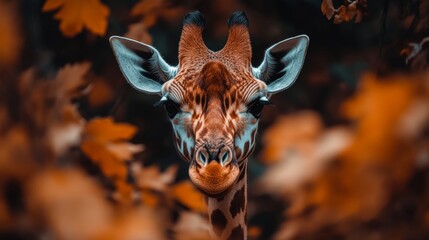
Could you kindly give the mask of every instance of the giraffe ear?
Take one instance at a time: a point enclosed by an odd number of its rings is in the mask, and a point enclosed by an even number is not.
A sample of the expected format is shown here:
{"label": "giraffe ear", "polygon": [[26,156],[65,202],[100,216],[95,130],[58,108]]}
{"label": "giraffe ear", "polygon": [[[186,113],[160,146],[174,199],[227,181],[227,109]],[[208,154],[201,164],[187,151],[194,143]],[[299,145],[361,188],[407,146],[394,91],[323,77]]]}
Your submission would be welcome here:
{"label": "giraffe ear", "polygon": [[130,85],[140,91],[151,94],[157,93],[160,94],[162,89],[162,83],[163,83],[173,78],[177,73],[177,67],[173,67],[167,64],[162,58],[157,50],[152,46],[127,38],[116,36],[112,36],[109,40],[115,56],[121,71]]}
{"label": "giraffe ear", "polygon": [[264,59],[260,66],[256,68],[252,67],[252,72],[255,78],[259,79],[267,83],[267,93],[276,93],[286,89],[294,83],[300,72],[304,62],[309,43],[309,39],[307,35],[300,35],[295,37],[287,39],[277,43],[266,50]]}

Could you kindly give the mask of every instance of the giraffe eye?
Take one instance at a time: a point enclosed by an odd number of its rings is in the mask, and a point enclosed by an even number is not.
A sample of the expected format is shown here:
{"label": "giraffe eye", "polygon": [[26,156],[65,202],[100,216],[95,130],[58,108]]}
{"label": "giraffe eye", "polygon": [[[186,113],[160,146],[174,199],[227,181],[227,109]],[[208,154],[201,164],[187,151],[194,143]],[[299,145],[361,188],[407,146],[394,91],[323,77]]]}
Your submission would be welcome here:
{"label": "giraffe eye", "polygon": [[249,104],[247,112],[251,113],[255,118],[260,118],[264,105],[270,104],[270,102],[265,98],[260,98],[262,99],[258,99]]}
{"label": "giraffe eye", "polygon": [[168,100],[164,103],[164,107],[168,114],[169,118],[173,118],[177,115],[176,114],[180,112],[180,107],[174,102],[170,100]]}
{"label": "giraffe eye", "polygon": [[178,104],[167,97],[165,96],[164,95],[161,99],[161,100],[154,104],[155,107],[162,105],[163,105],[170,119],[174,118],[176,114],[180,112],[181,110],[179,105]]}

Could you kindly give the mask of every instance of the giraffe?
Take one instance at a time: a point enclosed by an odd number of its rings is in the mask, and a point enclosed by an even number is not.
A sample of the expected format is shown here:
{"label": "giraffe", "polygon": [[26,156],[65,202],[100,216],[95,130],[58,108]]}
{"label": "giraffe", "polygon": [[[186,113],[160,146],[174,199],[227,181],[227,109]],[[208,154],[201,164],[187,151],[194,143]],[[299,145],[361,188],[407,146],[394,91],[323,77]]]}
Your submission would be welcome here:
{"label": "giraffe", "polygon": [[263,107],[268,104],[271,96],[290,87],[298,76],[303,65],[309,42],[308,36],[301,35],[278,42],[265,51],[264,59],[259,67],[252,67],[251,62],[252,53],[248,28],[248,20],[244,12],[234,12],[228,20],[229,33],[225,46],[220,51],[211,51],[206,47],[202,37],[205,21],[201,12],[195,11],[187,14],[183,21],[183,27],[179,44],[179,66],[171,66],[164,61],[157,49],[149,45],[123,37],[111,36],[110,41],[116,59],[123,74],[130,85],[139,91],[149,94],[159,94],[160,100],[154,105],[163,105],[171,122],[175,138],[175,145],[180,156],[189,163],[188,173],[191,180],[208,198],[208,215],[211,226],[210,235],[212,239],[247,239],[246,217],[247,213],[247,166],[248,158],[254,147],[258,123]]}

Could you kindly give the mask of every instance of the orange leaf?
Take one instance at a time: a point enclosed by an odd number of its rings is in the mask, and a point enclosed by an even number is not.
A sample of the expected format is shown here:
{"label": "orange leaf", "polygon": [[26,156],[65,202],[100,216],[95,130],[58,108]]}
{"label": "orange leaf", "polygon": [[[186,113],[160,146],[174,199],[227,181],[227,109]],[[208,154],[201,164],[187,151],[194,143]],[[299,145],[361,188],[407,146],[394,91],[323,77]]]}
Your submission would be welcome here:
{"label": "orange leaf", "polygon": [[355,23],[358,23],[362,21],[362,17],[366,14],[367,4],[367,0],[358,0],[348,1],[343,5],[339,6],[336,10],[333,5],[332,0],[323,0],[321,7],[322,12],[327,18],[329,21],[334,16],[334,23],[337,24],[354,20]]}
{"label": "orange leaf", "polygon": [[136,132],[137,128],[130,124],[118,123],[114,123],[111,117],[106,118],[100,118],[94,119],[88,123],[85,129],[85,135],[90,138],[105,142],[111,141],[126,140],[130,139]]}
{"label": "orange leaf", "polygon": [[356,127],[358,140],[354,147],[349,150],[350,157],[359,156],[364,159],[374,161],[374,159],[381,159],[390,160],[386,155],[391,152],[394,141],[398,134],[398,122],[406,111],[410,106],[416,95],[416,86],[413,82],[399,76],[390,78],[389,81],[380,81],[375,74],[365,74],[362,78],[359,94],[347,101],[343,106],[342,111],[345,116],[351,119],[359,121]]}
{"label": "orange leaf", "polygon": [[99,164],[102,169],[107,176],[117,176],[125,178],[126,172],[126,168],[124,161],[132,159],[132,155],[143,150],[142,146],[129,143],[117,142],[121,140],[127,140],[135,134],[136,128],[129,124],[122,124],[114,123],[111,118],[101,118],[90,121],[86,126],[84,132],[84,139],[82,142],[81,147],[83,151],[90,159]]}
{"label": "orange leaf", "polygon": [[143,150],[143,146],[142,145],[138,145],[127,143],[110,143],[106,145],[106,149],[111,153],[118,159],[122,161],[128,160],[132,158],[132,155],[139,152]]}
{"label": "orange leaf", "polygon": [[123,204],[127,205],[131,205],[135,201],[136,197],[133,186],[131,185],[127,182],[122,179],[116,181],[116,192],[112,195],[115,200]]}
{"label": "orange leaf", "polygon": [[134,6],[131,12],[131,15],[135,16],[138,15],[142,15],[147,14],[154,11],[154,10],[159,9],[164,5],[164,0],[142,0]]}
{"label": "orange leaf", "polygon": [[134,165],[132,168],[136,178],[137,186],[143,189],[149,189],[159,191],[164,191],[167,189],[167,185],[171,184],[174,180],[178,167],[177,165],[174,165],[165,170],[162,174],[157,166],[144,167],[143,169],[140,165]]}
{"label": "orange leaf", "polygon": [[42,11],[47,12],[59,9],[54,18],[60,20],[60,29],[66,37],[72,37],[80,33],[84,27],[93,33],[102,36],[105,34],[107,27],[107,20],[109,13],[109,8],[98,0],[87,0],[83,1],[79,0],[47,0],[44,5]]}
{"label": "orange leaf", "polygon": [[148,44],[152,43],[152,38],[148,31],[152,27],[156,24],[157,21],[161,18],[169,22],[174,22],[182,17],[186,10],[185,8],[176,6],[171,6],[170,2],[165,0],[141,0],[134,6],[131,12],[131,16],[142,16],[140,22],[129,25],[128,31],[125,36],[131,38],[135,39]]}
{"label": "orange leaf", "polygon": [[106,148],[106,146],[101,143],[90,141],[83,141],[81,145],[82,151],[95,163],[99,165],[104,175],[109,177],[113,177],[126,178],[127,170],[126,165],[121,162],[115,155],[109,152]]}
{"label": "orange leaf", "polygon": [[147,44],[151,44],[153,41],[152,36],[149,34],[147,26],[146,26],[142,21],[137,23],[129,25],[128,30],[128,31],[125,35],[125,37],[131,38]]}
{"label": "orange leaf", "polygon": [[332,0],[323,0],[321,5],[321,9],[322,13],[326,16],[329,21],[335,13],[335,9],[333,5]]}
{"label": "orange leaf", "polygon": [[193,210],[200,212],[206,212],[207,210],[207,205],[205,201],[204,200],[204,196],[188,181],[183,181],[179,183],[172,187],[172,193],[175,199],[179,202]]}
{"label": "orange leaf", "polygon": [[174,239],[179,240],[206,240],[211,239],[208,231],[212,228],[206,218],[197,213],[193,212],[181,212],[179,219],[177,223],[173,228],[174,232]]}
{"label": "orange leaf", "polygon": [[65,104],[61,110],[59,118],[57,123],[51,125],[48,131],[47,135],[50,145],[54,151],[58,155],[62,154],[72,146],[76,146],[80,143],[84,125],[85,121],[81,117],[75,105],[68,103],[70,104]]}
{"label": "orange leaf", "polygon": [[316,113],[308,111],[304,111],[294,115],[281,117],[276,122],[272,127],[266,130],[263,141],[265,147],[262,152],[261,157],[264,163],[271,164],[275,163],[284,159],[287,155],[296,151],[308,152],[312,146],[315,139],[316,139],[321,135],[323,128],[322,120],[320,118]]}
{"label": "orange leaf", "polygon": [[72,96],[76,94],[76,90],[81,87],[88,84],[87,80],[85,77],[88,73],[91,67],[91,63],[87,62],[81,62],[83,63],[68,64],[59,70],[55,79],[58,83],[56,84],[60,85],[59,90],[61,90],[61,94],[65,94],[67,96]]}
{"label": "orange leaf", "polygon": [[131,203],[133,199],[133,188],[127,181],[127,172],[128,170],[125,161],[131,159],[132,155],[143,150],[143,146],[124,142],[132,137],[135,133],[137,128],[129,124],[124,124],[114,123],[111,118],[100,118],[90,121],[86,126],[84,132],[84,137],[81,146],[82,151],[95,163],[99,166],[104,175],[112,179],[116,186],[117,192],[114,196],[123,203]]}
{"label": "orange leaf", "polygon": [[162,215],[152,209],[145,207],[137,206],[130,209],[123,211],[117,215],[111,225],[103,231],[101,231],[97,237],[92,238],[92,240],[106,240],[129,239],[139,239],[160,240],[171,239],[165,237],[166,234],[165,223],[169,221]]}
{"label": "orange leaf", "polygon": [[27,202],[30,213],[39,214],[45,219],[49,227],[51,236],[55,239],[94,239],[94,236],[108,228],[113,217],[113,210],[104,196],[104,191],[95,181],[82,171],[77,169],[57,170],[52,169],[40,173],[27,184],[26,189]]}
{"label": "orange leaf", "polygon": [[150,207],[155,207],[159,203],[159,199],[155,194],[151,192],[146,190],[147,191],[142,191],[141,195],[141,199],[144,204]]}
{"label": "orange leaf", "polygon": [[149,14],[147,15],[143,18],[142,23],[143,24],[148,28],[152,27],[156,23],[158,16],[157,14]]}
{"label": "orange leaf", "polygon": [[113,99],[114,94],[114,90],[106,81],[101,78],[96,77],[92,82],[91,85],[91,89],[88,94],[88,102],[91,107],[98,107],[102,106]]}

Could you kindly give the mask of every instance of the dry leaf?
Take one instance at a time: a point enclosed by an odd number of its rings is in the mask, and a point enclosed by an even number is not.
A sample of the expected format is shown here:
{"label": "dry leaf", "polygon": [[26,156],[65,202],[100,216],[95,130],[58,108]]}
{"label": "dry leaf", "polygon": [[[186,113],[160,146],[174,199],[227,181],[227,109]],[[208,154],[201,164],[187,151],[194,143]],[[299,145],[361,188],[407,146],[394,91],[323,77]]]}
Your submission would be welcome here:
{"label": "dry leaf", "polygon": [[163,7],[166,3],[166,1],[164,0],[140,0],[133,8],[131,12],[132,15],[135,16],[148,14]]}
{"label": "dry leaf", "polygon": [[198,191],[194,185],[188,181],[183,181],[171,187],[171,191],[175,199],[182,204],[191,209],[199,212],[206,213],[207,211],[207,205],[204,199],[204,197],[202,193]]}
{"label": "dry leaf", "polygon": [[[50,93],[54,94],[50,100],[55,102],[57,108],[46,108],[45,104],[40,107],[45,109],[54,113],[53,118],[49,121],[43,120],[48,115],[40,115],[40,122],[47,121],[43,124],[50,123],[47,132],[47,141],[57,156],[61,155],[72,146],[78,145],[80,141],[85,121],[80,115],[75,105],[71,104],[71,99],[81,95],[79,90],[82,86],[89,85],[85,77],[89,71],[91,66],[90,62],[81,62],[83,63],[68,64],[59,70],[50,86],[56,90]],[[50,96],[41,88],[39,93],[41,97],[49,98]],[[41,114],[45,113],[45,110],[40,112]]]}
{"label": "dry leaf", "polygon": [[160,202],[159,195],[156,194],[151,191],[147,190],[142,190],[139,197],[144,205],[147,206],[154,208],[158,206]]}
{"label": "dry leaf", "polygon": [[166,230],[166,218],[161,214],[145,207],[125,208],[114,208],[107,200],[103,190],[90,179],[80,171],[71,169],[72,170],[51,170],[43,172],[29,183],[27,187],[28,206],[31,213],[37,220],[36,224],[41,225],[41,229],[48,229],[53,232],[44,233],[44,235],[49,235],[57,239],[127,239],[131,240],[136,239],[165,239],[164,234]]}
{"label": "dry leaf", "polygon": [[71,103],[72,99],[80,95],[79,89],[83,86],[88,84],[85,77],[91,66],[88,62],[79,63],[71,65],[69,64],[60,69],[54,81],[56,88],[56,101],[58,105],[58,109],[51,109],[51,111],[58,111],[52,120],[47,131],[47,141],[54,153],[58,156],[60,156],[72,146],[77,146],[80,142],[85,122],[78,111],[76,106]]}
{"label": "dry leaf", "polygon": [[[396,129],[400,118],[409,107],[415,97],[416,85],[409,81],[400,77],[393,78],[388,82],[379,81],[376,76],[372,74],[367,74],[363,76],[360,88],[360,93],[356,96],[345,103],[342,110],[348,118],[360,121],[356,130],[359,135],[357,137],[361,138],[359,146],[369,148],[364,152],[360,152],[358,156],[367,159],[385,159],[383,155],[391,152],[391,146],[386,139],[393,140],[397,137]],[[376,145],[380,145],[375,152],[371,151]],[[361,154],[371,154],[366,157]]]}
{"label": "dry leaf", "polygon": [[134,135],[137,130],[133,125],[121,123],[114,123],[111,118],[98,118],[90,121],[85,127],[83,140],[81,144],[82,151],[95,163],[99,166],[105,176],[109,177],[114,181],[117,188],[118,194],[114,195],[117,199],[124,203],[131,203],[134,199],[133,190],[132,186],[127,183],[127,165],[124,161],[131,160],[133,154],[137,153],[143,150],[143,146],[124,142],[128,140]]}
{"label": "dry leaf", "polygon": [[128,26],[128,31],[125,35],[125,37],[127,37],[147,44],[152,44],[153,40],[152,36],[150,35],[148,31],[148,27],[142,22],[137,22],[139,23],[132,24]]}
{"label": "dry leaf", "polygon": [[76,146],[80,143],[83,130],[85,122],[81,117],[77,110],[75,105],[70,104],[66,104],[61,110],[58,123],[52,125],[48,130],[47,137],[48,141],[54,152],[57,156],[61,155],[72,146]]}
{"label": "dry leaf", "polygon": [[141,16],[140,22],[129,25],[128,31],[125,36],[148,44],[152,44],[152,37],[148,32],[151,27],[153,27],[160,18],[164,19],[170,22],[176,21],[182,17],[186,11],[185,8],[176,6],[172,7],[169,1],[163,0],[140,0],[133,8],[131,12],[132,16]]}
{"label": "dry leaf", "polygon": [[[276,196],[287,198],[291,192],[298,190],[322,174],[339,153],[341,152],[350,144],[352,137],[351,133],[345,128],[338,127],[326,130],[319,135],[302,142],[299,136],[299,130],[295,130],[291,138],[295,137],[298,142],[290,142],[282,148],[284,152],[289,152],[289,154],[285,154],[267,170],[263,176],[259,180],[255,192],[260,193],[269,193]],[[286,129],[293,128],[294,118],[296,120],[304,116],[304,113],[298,113],[298,114],[286,117],[275,125],[269,130],[277,129],[280,133],[282,125]],[[270,139],[266,146],[270,146],[272,142],[280,140],[278,139]],[[308,137],[306,132],[301,128],[302,137]]]}
{"label": "dry leaf", "polygon": [[263,141],[264,148],[261,155],[261,159],[266,163],[274,163],[283,159],[290,154],[293,154],[298,151],[306,152],[309,147],[311,148],[314,141],[321,133],[323,126],[320,118],[316,113],[308,111],[304,111],[297,114],[279,118],[274,125],[265,131]]}
{"label": "dry leaf", "polygon": [[114,91],[112,87],[103,79],[98,77],[95,77],[91,84],[91,89],[88,94],[87,96],[88,102],[91,107],[100,107],[112,100],[114,95]]}
{"label": "dry leaf", "polygon": [[329,21],[335,13],[336,11],[336,10],[333,5],[332,0],[323,0],[321,5],[321,9],[322,13],[326,16]]}
{"label": "dry leaf", "polygon": [[78,123],[80,118],[78,113],[69,106],[73,97],[79,95],[78,89],[82,86],[86,84],[85,77],[89,70],[91,65],[87,62],[71,64],[69,64],[60,69],[54,79],[37,79],[35,69],[30,69],[21,74],[18,84],[19,93],[22,98],[26,100],[20,108],[24,117],[34,125],[38,132],[44,132],[51,128],[66,124],[72,122]]}
{"label": "dry leaf", "polygon": [[366,12],[367,4],[366,0],[355,0],[345,1],[345,4],[340,6],[336,9],[333,5],[332,0],[323,0],[321,6],[321,10],[323,14],[329,21],[334,16],[334,23],[337,24],[345,22],[349,22],[354,20],[355,24],[361,22],[363,16]]}
{"label": "dry leaf", "polygon": [[154,207],[158,207],[162,204],[166,203],[160,200],[169,200],[166,196],[167,191],[174,180],[178,169],[178,165],[171,166],[163,172],[161,172],[158,166],[153,166],[145,167],[138,163],[133,163],[130,169],[136,183],[136,187],[141,191],[140,196],[141,201],[147,206]]}
{"label": "dry leaf", "polygon": [[128,140],[136,133],[137,129],[136,127],[130,124],[120,123],[114,123],[112,117],[106,118],[97,118],[90,121],[85,128],[85,132],[86,138],[92,140],[90,141],[95,141],[99,142],[104,143],[115,141],[121,141]]}
{"label": "dry leaf", "polygon": [[142,207],[138,207],[125,211],[115,218],[115,220],[108,229],[93,239],[100,240],[135,240],[139,239],[146,240],[161,240],[166,239],[165,235],[165,231],[166,224],[165,220],[162,215],[148,208]]}
{"label": "dry leaf", "polygon": [[46,224],[52,232],[47,234],[52,236],[56,239],[91,239],[104,230],[109,227],[113,212],[105,197],[102,189],[91,179],[81,171],[71,169],[69,170],[52,170],[43,172],[29,183],[27,187],[27,196],[29,209],[32,214],[41,219],[35,224]]}
{"label": "dry leaf", "polygon": [[124,160],[128,160],[132,159],[133,154],[137,153],[143,150],[143,146],[129,143],[111,143],[106,145],[106,150],[107,150],[111,153],[116,156],[117,159]]}
{"label": "dry leaf", "polygon": [[211,227],[207,219],[201,216],[200,214],[192,212],[181,212],[179,220],[177,224],[173,228],[175,235],[175,240],[210,240],[209,231]]}
{"label": "dry leaf", "polygon": [[16,125],[1,136],[0,141],[0,176],[12,176],[20,179],[28,175],[33,171],[36,166],[33,154],[31,150],[31,141],[28,133],[23,126]]}
{"label": "dry leaf", "polygon": [[100,36],[105,35],[107,27],[109,12],[109,8],[98,0],[87,0],[83,1],[79,0],[46,0],[42,10],[43,12],[47,12],[59,9],[54,18],[60,21],[60,29],[66,37],[72,37],[82,32],[84,27],[93,33]]}
{"label": "dry leaf", "polygon": [[81,87],[89,84],[85,77],[88,73],[91,67],[91,63],[87,62],[80,62],[82,63],[68,64],[59,70],[55,78],[57,82],[58,87],[60,91],[57,94],[62,95],[72,98],[79,95],[77,90]]}
{"label": "dry leaf", "polygon": [[[289,207],[285,213],[288,220],[284,222],[273,239],[293,239],[299,236],[315,236],[323,229],[331,228],[335,232],[341,232],[343,227],[356,229],[363,224],[373,221],[382,214],[384,209],[389,208],[389,199],[404,193],[408,182],[419,164],[417,154],[419,147],[415,144],[421,138],[429,120],[429,111],[425,109],[429,100],[427,92],[422,85],[427,84],[428,79],[426,74],[410,77],[400,75],[382,79],[372,74],[367,74],[362,77],[361,84],[356,95],[349,100],[343,105],[342,112],[354,122],[350,143],[343,150],[336,148],[344,142],[339,138],[331,144],[336,150],[326,156],[332,163],[325,166],[323,171],[310,173],[302,187],[295,188],[289,183],[297,177],[296,171],[309,172],[321,159],[306,167],[293,169],[289,166],[284,168],[291,172],[282,171],[284,175],[296,174],[289,179],[275,172],[277,165],[267,171],[263,179],[270,180],[261,187],[269,189],[272,182],[276,184],[276,191],[271,190],[272,194],[286,190]],[[324,151],[331,148],[320,143],[316,143],[316,148]],[[311,155],[300,159],[301,163],[311,159]],[[324,155],[320,152],[314,156]]]}
{"label": "dry leaf", "polygon": [[139,164],[135,164],[131,167],[136,180],[136,184],[139,188],[144,189],[148,189],[157,191],[162,192],[166,191],[168,187],[174,180],[178,169],[178,165],[171,166],[162,173],[161,172],[158,166],[143,167]]}

